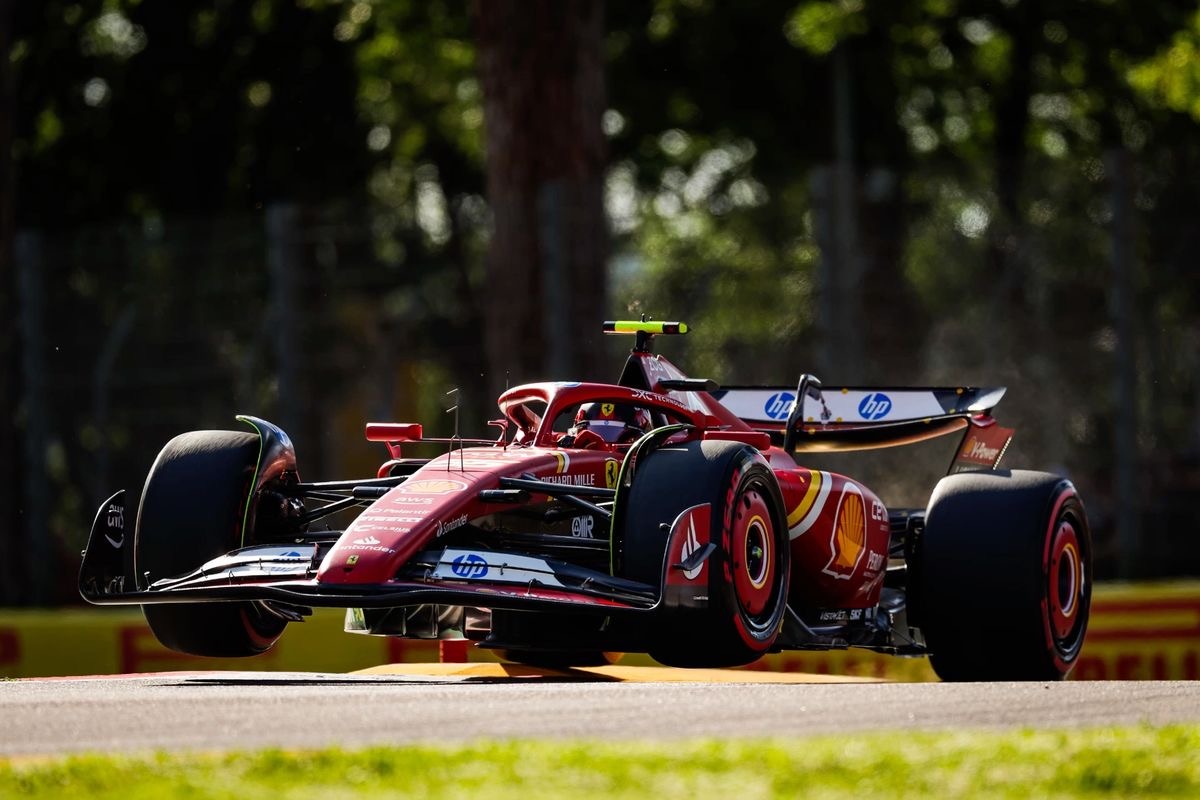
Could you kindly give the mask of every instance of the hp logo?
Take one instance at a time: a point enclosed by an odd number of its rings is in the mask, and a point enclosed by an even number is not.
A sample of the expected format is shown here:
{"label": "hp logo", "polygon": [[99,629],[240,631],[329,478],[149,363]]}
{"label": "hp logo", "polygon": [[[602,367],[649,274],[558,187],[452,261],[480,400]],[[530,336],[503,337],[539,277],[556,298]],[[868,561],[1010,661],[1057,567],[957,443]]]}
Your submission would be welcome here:
{"label": "hp logo", "polygon": [[792,393],[788,392],[779,392],[769,397],[764,406],[764,411],[768,418],[775,420],[782,420],[787,418],[791,412],[796,399]]}
{"label": "hp logo", "polygon": [[454,574],[464,578],[482,578],[488,574],[488,565],[486,560],[477,554],[471,553],[456,557],[451,564],[451,569]]}
{"label": "hp logo", "polygon": [[867,395],[859,404],[858,411],[861,417],[868,420],[877,420],[886,416],[891,409],[893,404],[890,398],[884,394],[879,392],[875,392]]}

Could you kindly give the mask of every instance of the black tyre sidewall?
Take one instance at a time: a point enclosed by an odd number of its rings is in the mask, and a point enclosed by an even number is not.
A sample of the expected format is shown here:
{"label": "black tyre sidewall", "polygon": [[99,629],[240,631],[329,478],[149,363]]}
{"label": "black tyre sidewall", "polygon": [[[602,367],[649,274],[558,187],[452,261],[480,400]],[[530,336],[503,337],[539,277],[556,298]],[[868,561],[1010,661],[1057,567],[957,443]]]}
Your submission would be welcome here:
{"label": "black tyre sidewall", "polygon": [[[934,671],[945,680],[1058,680],[1064,678],[1076,660],[1086,631],[1092,581],[1090,536],[1083,507],[1072,484],[1059,476],[1029,471],[994,472],[953,475],[940,482],[930,501],[914,571],[914,620],[924,633]],[[1083,575],[1078,619],[1068,642],[1059,642],[1050,634],[1047,549],[1061,519],[1070,518],[1078,537]]]}
{"label": "black tyre sidewall", "polygon": [[[256,434],[228,431],[192,431],[173,438],[163,449],[149,472],[139,505],[134,543],[134,565],[139,581],[148,583],[190,572],[209,560],[244,545],[243,528],[247,519],[247,503],[259,457],[259,438]],[[257,604],[239,602],[192,604],[144,604],[143,614],[156,637],[168,648],[188,654],[217,657],[253,656],[270,648],[283,632],[287,622]]]}
{"label": "black tyre sidewall", "polygon": [[[654,622],[649,652],[658,661],[675,666],[733,666],[749,663],[769,651],[777,636],[785,614],[790,567],[790,550],[781,494],[775,476],[759,453],[747,445],[721,441],[696,441],[661,449],[642,459],[630,490],[625,511],[626,529],[623,539],[624,576],[644,583],[660,583],[670,525],[683,510],[702,503],[712,504],[710,541],[719,546],[709,561],[709,606],[703,609],[668,611]],[[774,550],[774,583],[768,608],[755,620],[742,607],[732,580],[732,566],[728,550],[732,510],[750,487],[762,492],[770,512]]]}

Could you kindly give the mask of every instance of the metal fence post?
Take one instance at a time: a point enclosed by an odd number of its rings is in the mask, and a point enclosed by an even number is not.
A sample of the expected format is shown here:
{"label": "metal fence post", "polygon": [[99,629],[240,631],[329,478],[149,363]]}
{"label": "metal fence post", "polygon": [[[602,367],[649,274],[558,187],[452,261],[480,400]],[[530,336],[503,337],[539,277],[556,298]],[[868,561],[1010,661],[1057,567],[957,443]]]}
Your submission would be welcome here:
{"label": "metal fence post", "polygon": [[1115,147],[1105,153],[1106,171],[1110,177],[1112,212],[1112,284],[1110,298],[1110,311],[1116,333],[1116,366],[1114,378],[1115,415],[1114,468],[1114,502],[1119,558],[1118,571],[1121,577],[1133,577],[1141,568],[1141,546],[1139,532],[1139,507],[1136,482],[1138,457],[1137,428],[1138,409],[1137,400],[1136,327],[1134,313],[1134,272],[1131,168],[1129,152]]}
{"label": "metal fence post", "polygon": [[286,203],[271,205],[266,212],[267,259],[271,313],[274,323],[272,327],[272,348],[276,366],[279,424],[286,430],[296,432],[304,421],[302,388],[300,382],[297,353],[299,349],[299,280],[302,267],[302,251],[300,237],[300,213],[297,205]]}
{"label": "metal fence post", "polygon": [[32,605],[44,605],[50,600],[53,560],[49,526],[49,491],[46,458],[49,435],[47,412],[44,315],[43,244],[40,233],[24,230],[16,235],[14,245],[21,341],[23,393],[20,412],[24,419],[24,528],[26,543],[26,569],[30,590],[27,602]]}

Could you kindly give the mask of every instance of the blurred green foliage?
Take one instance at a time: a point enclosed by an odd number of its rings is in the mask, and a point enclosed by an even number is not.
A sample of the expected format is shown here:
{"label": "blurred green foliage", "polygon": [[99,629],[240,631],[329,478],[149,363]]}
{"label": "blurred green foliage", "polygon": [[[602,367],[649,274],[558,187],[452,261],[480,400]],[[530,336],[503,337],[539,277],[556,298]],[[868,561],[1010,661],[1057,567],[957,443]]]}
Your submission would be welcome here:
{"label": "blurred green foliage", "polygon": [[[1113,458],[1115,332],[1110,314],[1113,193],[1109,164],[1115,152],[1132,158],[1139,402],[1138,441],[1147,526],[1169,530],[1197,521],[1164,497],[1186,491],[1200,457],[1199,230],[1192,211],[1200,205],[1200,10],[1179,0],[899,0],[877,3],[855,0],[658,0],[607,6],[609,176],[606,202],[615,244],[610,273],[615,316],[645,313],[688,320],[696,332],[671,346],[671,356],[691,371],[728,382],[787,382],[818,364],[828,380],[1007,383],[1014,387],[1002,410],[1021,426],[1013,462],[1065,469],[1094,490],[1096,523],[1103,529]],[[262,242],[238,233],[235,257],[160,240],[178,218],[248,217],[227,230],[254,230],[268,205],[285,200],[314,208],[312,305],[333,318],[306,345],[344,370],[324,377],[332,386],[384,349],[448,367],[412,369],[465,387],[478,382],[483,260],[490,223],[484,180],[483,114],[469,7],[446,0],[177,0],[48,0],[17,4],[13,20],[18,227],[66,232],[112,225],[113,237],[72,235],[71,312],[82,320],[98,302],[109,325],[121,308],[102,287],[112,282],[162,318],[153,335],[164,338],[175,318],[153,300],[193,271],[249,283]],[[209,336],[228,369],[252,373],[252,321],[240,320]],[[853,346],[829,321],[831,275],[851,273]],[[87,259],[88,247],[112,238],[129,243],[127,264],[119,251]],[[267,396],[265,372],[244,396]]]}
{"label": "blurred green foliage", "polygon": [[1200,10],[1192,16],[1187,27],[1175,32],[1169,46],[1161,50],[1152,58],[1133,67],[1130,71],[1131,84],[1153,102],[1190,115],[1200,122]]}

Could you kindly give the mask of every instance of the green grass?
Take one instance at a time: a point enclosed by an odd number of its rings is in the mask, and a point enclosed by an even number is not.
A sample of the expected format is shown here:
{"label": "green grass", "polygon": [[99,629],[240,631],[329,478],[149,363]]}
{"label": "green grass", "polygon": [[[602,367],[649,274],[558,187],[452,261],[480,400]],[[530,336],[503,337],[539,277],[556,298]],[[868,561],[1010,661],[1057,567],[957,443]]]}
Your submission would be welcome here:
{"label": "green grass", "polygon": [[487,798],[523,800],[542,798],[707,798],[711,800],[756,800],[760,798],[891,797],[1195,797],[1200,796],[1200,726],[1098,728],[1078,731],[991,733],[903,733],[767,740],[602,743],[488,742],[467,745],[370,748],[358,750],[266,751],[212,755],[83,756],[0,760],[0,797],[152,799],[224,798],[286,800],[294,798]]}

